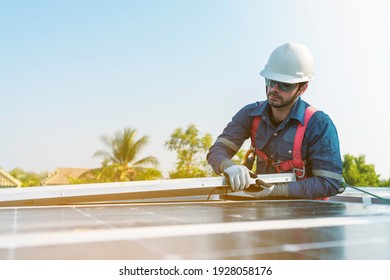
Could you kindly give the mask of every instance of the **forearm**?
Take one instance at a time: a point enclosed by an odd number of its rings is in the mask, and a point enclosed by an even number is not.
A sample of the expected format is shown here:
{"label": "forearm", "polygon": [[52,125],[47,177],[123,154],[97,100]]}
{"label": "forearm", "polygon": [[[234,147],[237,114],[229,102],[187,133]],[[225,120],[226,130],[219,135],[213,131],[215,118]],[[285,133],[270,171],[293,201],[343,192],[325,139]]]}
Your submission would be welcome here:
{"label": "forearm", "polygon": [[288,198],[303,198],[310,199],[323,197],[327,197],[337,195],[338,191],[340,187],[340,180],[324,177],[312,177],[299,181],[288,183]]}
{"label": "forearm", "polygon": [[210,149],[208,154],[207,155],[207,160],[208,162],[215,172],[215,173],[219,174],[223,172],[223,170],[229,167],[234,164],[231,160],[235,153],[227,148],[222,146],[221,144],[214,144]]}

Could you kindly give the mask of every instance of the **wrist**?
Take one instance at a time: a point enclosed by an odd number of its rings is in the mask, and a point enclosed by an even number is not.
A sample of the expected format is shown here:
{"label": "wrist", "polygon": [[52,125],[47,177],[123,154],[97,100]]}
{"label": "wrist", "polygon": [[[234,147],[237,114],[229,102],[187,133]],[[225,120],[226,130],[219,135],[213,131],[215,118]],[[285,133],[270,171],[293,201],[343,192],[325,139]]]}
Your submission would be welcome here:
{"label": "wrist", "polygon": [[225,171],[224,170],[234,165],[236,165],[236,163],[235,163],[229,159],[227,159],[223,160],[220,164],[220,171],[221,173]]}
{"label": "wrist", "polygon": [[277,183],[279,184],[275,184],[273,189],[270,195],[270,196],[277,197],[287,197],[289,193],[289,188],[287,183]]}

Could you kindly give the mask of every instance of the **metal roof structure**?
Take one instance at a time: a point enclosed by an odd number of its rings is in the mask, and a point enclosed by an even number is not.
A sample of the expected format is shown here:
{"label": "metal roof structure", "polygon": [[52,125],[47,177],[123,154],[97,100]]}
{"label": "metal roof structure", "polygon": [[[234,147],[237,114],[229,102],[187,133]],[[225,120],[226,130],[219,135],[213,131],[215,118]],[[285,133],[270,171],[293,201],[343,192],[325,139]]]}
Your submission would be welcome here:
{"label": "metal roof structure", "polygon": [[[207,200],[210,189],[203,185],[202,192],[188,192],[178,200],[176,192],[172,197],[166,196],[165,200],[127,196],[127,201],[112,200],[108,201],[92,200],[63,205],[11,206],[0,205],[0,259],[5,260],[92,260],[96,259],[135,260],[197,260],[228,259],[255,260],[263,259],[272,260],[314,260],[356,260],[361,259],[378,260],[390,260],[390,204],[385,204],[368,198],[368,195],[350,189],[330,201],[302,200],[256,200],[224,193],[220,187],[211,200]],[[381,197],[390,198],[390,188],[368,189],[380,193]],[[174,188],[175,180],[165,180],[167,185],[172,184],[172,188],[165,186],[168,190]]]}

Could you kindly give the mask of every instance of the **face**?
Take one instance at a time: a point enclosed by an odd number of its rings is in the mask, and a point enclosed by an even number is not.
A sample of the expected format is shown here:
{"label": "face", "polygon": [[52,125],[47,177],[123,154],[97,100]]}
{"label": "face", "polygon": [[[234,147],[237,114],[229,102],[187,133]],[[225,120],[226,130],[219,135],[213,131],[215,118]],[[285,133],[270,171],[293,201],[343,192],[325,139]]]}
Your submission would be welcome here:
{"label": "face", "polygon": [[271,81],[271,82],[267,81],[266,83],[267,85],[266,90],[267,88],[266,96],[267,94],[267,99],[270,105],[275,108],[281,108],[289,105],[294,103],[298,96],[302,94],[305,88],[303,87],[299,87],[299,84],[295,84],[294,86],[285,85],[277,83]]}

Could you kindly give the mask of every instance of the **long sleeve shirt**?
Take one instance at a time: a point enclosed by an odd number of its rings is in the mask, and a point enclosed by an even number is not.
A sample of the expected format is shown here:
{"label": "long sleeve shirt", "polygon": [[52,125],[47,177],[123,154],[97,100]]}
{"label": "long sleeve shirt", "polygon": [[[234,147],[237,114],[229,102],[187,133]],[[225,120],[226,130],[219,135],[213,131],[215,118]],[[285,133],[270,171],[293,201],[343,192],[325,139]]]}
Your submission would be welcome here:
{"label": "long sleeve shirt", "polygon": [[[232,119],[210,148],[207,159],[215,172],[219,174],[223,172],[224,164],[234,156],[249,137],[254,116],[261,116],[261,121],[256,133],[255,144],[256,148],[263,151],[269,158],[276,162],[291,160],[294,140],[296,129],[299,122],[303,124],[305,109],[310,105],[299,97],[288,116],[282,123],[275,127],[270,120],[270,106],[267,101],[261,103],[257,102],[243,107]],[[289,198],[316,198],[337,195],[342,178],[342,164],[339,145],[339,140],[336,128],[329,116],[321,111],[316,111],[308,123],[302,145],[302,158],[305,163],[306,179],[288,183]],[[257,158],[257,174],[265,174],[276,173],[273,167]]]}

